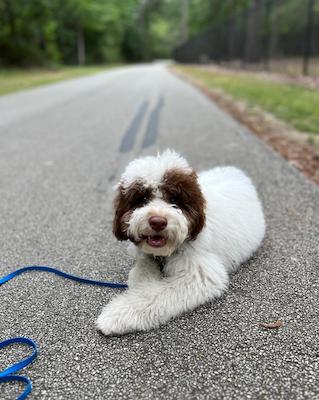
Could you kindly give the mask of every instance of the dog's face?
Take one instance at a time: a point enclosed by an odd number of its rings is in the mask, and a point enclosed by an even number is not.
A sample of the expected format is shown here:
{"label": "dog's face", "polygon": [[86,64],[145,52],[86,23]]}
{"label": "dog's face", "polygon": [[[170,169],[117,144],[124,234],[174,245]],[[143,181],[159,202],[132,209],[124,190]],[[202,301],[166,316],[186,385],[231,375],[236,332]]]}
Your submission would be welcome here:
{"label": "dog's face", "polygon": [[144,252],[158,256],[169,256],[186,240],[194,240],[202,229],[205,222],[205,201],[199,186],[196,173],[187,165],[186,161],[174,152],[167,151],[162,155],[133,161],[128,167],[118,186],[115,202],[115,215],[113,223],[113,232],[119,240],[130,240]]}

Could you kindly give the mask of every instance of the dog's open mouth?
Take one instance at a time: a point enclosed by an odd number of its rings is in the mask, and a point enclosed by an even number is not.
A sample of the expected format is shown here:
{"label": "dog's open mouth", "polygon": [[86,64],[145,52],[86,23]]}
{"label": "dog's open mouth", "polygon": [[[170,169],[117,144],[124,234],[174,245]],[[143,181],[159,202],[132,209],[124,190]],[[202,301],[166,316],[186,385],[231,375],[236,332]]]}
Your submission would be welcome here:
{"label": "dog's open mouth", "polygon": [[146,236],[145,239],[147,243],[149,246],[158,248],[163,247],[166,245],[167,240],[164,236],[157,234],[154,235]]}

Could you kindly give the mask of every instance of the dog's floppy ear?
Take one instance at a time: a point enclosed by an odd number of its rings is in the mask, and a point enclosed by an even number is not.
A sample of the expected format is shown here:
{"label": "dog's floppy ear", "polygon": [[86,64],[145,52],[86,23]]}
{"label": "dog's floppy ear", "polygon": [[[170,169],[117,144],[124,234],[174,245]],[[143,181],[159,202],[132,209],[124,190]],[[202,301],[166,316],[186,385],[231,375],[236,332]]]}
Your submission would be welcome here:
{"label": "dog's floppy ear", "polygon": [[114,201],[114,212],[115,210],[113,221],[113,233],[118,240],[128,240],[127,231],[127,227],[124,220],[123,219],[124,214],[128,212],[127,208],[128,208],[127,202],[123,193],[123,189],[120,184],[117,188],[117,192]]}
{"label": "dog's floppy ear", "polygon": [[189,224],[189,239],[194,241],[203,228],[205,224],[205,212],[206,202],[198,182],[198,178],[196,172],[192,170],[190,172],[180,169],[171,169],[166,172],[163,180],[162,189],[165,198],[170,202],[170,198],[172,197],[176,199],[179,206],[188,220]]}
{"label": "dog's floppy ear", "polygon": [[199,185],[197,175],[195,171],[190,174],[185,176],[183,180],[181,185],[182,189],[183,209],[189,222],[189,237],[191,240],[195,240],[204,227],[206,218],[205,213],[206,202],[202,192]]}
{"label": "dog's floppy ear", "polygon": [[188,213],[188,218],[190,222],[190,239],[195,240],[200,232],[201,232],[205,224],[206,217],[205,216],[205,204],[206,206],[205,200],[199,188],[193,192],[191,206],[189,206],[187,211]]}

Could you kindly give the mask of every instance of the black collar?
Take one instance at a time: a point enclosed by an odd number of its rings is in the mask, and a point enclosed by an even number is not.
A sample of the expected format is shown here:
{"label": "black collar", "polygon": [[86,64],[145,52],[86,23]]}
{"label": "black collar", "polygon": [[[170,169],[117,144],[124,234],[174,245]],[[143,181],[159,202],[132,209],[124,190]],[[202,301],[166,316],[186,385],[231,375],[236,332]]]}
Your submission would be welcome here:
{"label": "black collar", "polygon": [[157,263],[159,267],[161,272],[163,272],[164,266],[165,268],[166,261],[166,257],[164,256],[155,256],[154,259],[156,263]]}

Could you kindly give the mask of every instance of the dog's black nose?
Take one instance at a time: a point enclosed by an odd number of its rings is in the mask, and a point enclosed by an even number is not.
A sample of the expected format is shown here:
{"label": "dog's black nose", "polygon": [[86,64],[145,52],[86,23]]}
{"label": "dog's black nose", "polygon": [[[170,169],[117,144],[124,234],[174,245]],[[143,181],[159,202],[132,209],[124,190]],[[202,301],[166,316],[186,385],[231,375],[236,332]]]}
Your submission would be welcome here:
{"label": "dog's black nose", "polygon": [[167,219],[163,217],[159,216],[153,216],[149,218],[149,224],[153,230],[154,230],[157,232],[161,231],[165,229],[167,225]]}

